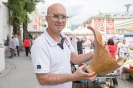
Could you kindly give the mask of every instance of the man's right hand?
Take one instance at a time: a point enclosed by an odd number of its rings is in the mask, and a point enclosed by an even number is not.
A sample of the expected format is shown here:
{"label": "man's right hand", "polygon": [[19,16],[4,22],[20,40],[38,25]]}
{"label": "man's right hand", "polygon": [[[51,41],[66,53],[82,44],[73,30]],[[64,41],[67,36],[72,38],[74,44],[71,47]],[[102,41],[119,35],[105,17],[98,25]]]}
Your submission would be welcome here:
{"label": "man's right hand", "polygon": [[81,66],[73,73],[73,77],[74,81],[85,80],[87,80],[91,82],[95,80],[96,80],[97,74],[96,76],[95,72],[87,73],[82,70],[83,69],[87,66],[85,64]]}

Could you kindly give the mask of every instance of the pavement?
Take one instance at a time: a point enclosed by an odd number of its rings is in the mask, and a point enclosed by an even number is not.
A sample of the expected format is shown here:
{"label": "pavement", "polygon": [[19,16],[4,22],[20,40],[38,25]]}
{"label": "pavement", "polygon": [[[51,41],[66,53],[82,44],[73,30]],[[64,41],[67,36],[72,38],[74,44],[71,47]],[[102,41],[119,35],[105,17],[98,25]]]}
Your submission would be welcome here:
{"label": "pavement", "polygon": [[6,63],[6,67],[4,71],[0,73],[0,88],[35,88],[36,83],[36,79],[35,74],[33,70],[33,68],[30,56],[30,54],[28,58],[25,54],[25,52],[20,52],[20,56],[19,57],[17,56],[12,59],[8,58],[5,58]]}
{"label": "pavement", "polygon": [[[34,73],[32,64],[30,54],[29,57],[26,56],[24,51],[22,52],[20,52],[20,56],[19,57],[17,56],[12,59],[8,58],[5,58],[6,63],[6,67],[4,71],[2,72],[0,72],[0,88],[35,88],[36,86],[36,80],[37,82],[36,78],[35,73]],[[123,80],[118,77],[117,78],[118,82],[118,86],[115,88],[133,88],[133,81],[129,80]]]}

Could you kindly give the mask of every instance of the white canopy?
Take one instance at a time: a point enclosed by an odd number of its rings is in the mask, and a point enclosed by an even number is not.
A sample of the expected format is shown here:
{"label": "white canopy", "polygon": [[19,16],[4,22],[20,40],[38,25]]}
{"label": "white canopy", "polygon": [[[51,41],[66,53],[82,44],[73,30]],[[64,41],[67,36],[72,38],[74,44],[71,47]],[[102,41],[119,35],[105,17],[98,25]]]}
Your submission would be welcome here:
{"label": "white canopy", "polygon": [[[89,35],[93,35],[93,32],[87,28],[79,30],[74,30],[74,33],[79,36],[82,36],[87,35],[85,36]],[[104,32],[98,31],[102,34],[106,34]]]}

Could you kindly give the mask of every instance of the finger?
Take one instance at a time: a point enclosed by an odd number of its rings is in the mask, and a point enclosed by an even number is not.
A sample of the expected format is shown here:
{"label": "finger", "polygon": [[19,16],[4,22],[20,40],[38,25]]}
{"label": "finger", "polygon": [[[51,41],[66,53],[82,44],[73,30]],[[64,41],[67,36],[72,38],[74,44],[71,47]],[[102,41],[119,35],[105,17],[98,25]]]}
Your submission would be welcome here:
{"label": "finger", "polygon": [[86,64],[84,64],[80,66],[79,69],[81,69],[81,70],[86,67]]}
{"label": "finger", "polygon": [[89,81],[93,82],[92,81],[96,80],[97,75],[95,75],[91,77],[90,76]]}
{"label": "finger", "polygon": [[95,74],[96,76],[95,72],[89,72],[91,73],[86,73],[86,76],[89,77],[93,77]]}
{"label": "finger", "polygon": [[91,72],[87,75],[91,76],[95,75],[95,72]]}

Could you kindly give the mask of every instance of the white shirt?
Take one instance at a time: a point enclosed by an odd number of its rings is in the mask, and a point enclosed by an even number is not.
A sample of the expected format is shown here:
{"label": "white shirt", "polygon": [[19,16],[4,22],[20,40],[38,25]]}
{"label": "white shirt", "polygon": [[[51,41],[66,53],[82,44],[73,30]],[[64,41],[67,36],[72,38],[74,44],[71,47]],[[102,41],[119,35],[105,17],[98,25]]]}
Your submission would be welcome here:
{"label": "white shirt", "polygon": [[[61,49],[57,44],[49,35],[46,31],[34,41],[34,43],[31,48],[31,55],[34,68],[35,73],[47,73],[49,72],[57,74],[71,74],[71,70],[70,61],[71,53],[75,51],[68,37],[67,36],[68,42],[66,42],[64,41],[63,45],[64,49]],[[36,88],[72,88],[72,82],[62,83],[64,84],[52,85],[47,85],[41,86],[37,81],[37,85]],[[61,34],[62,37],[66,37],[65,35]]]}
{"label": "white shirt", "polygon": [[119,50],[123,53],[128,53],[128,45],[126,44],[121,44],[121,49]]}
{"label": "white shirt", "polygon": [[16,46],[19,46],[19,42],[18,38],[14,38],[16,42]]}

